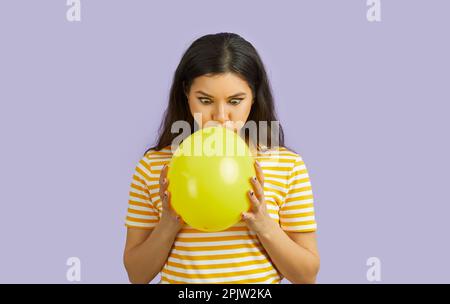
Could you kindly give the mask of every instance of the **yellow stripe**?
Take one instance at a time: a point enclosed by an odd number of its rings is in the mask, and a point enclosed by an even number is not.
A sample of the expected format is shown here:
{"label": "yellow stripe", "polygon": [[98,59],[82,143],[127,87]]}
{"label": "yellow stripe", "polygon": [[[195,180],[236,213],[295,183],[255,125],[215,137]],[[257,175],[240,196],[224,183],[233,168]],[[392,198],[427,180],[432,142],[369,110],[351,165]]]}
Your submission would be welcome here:
{"label": "yellow stripe", "polygon": [[141,174],[144,178],[145,179],[148,181],[150,177],[148,177],[150,176],[146,174],[148,173],[145,173],[142,169],[138,167],[137,169],[136,167],[136,171]]}
{"label": "yellow stripe", "polygon": [[299,197],[289,198],[288,197],[285,201],[286,203],[294,201],[300,201],[310,199],[314,198],[313,197],[312,193],[311,195],[307,195]]}
{"label": "yellow stripe", "polygon": [[184,264],[179,263],[170,261],[167,262],[168,265],[171,266],[188,269],[218,269],[232,267],[241,267],[255,265],[261,264],[265,264],[269,262],[267,259],[262,259],[260,260],[255,260],[239,262],[231,263],[209,264],[196,265]]}
{"label": "yellow stripe", "polygon": [[[299,210],[307,208],[309,208],[313,207],[313,203],[309,203],[307,204],[295,205],[282,207],[282,210],[286,211],[291,210]],[[301,201],[300,199],[299,201]]]}
{"label": "yellow stripe", "polygon": [[194,237],[196,238],[181,237],[177,236],[176,241],[185,242],[206,242],[217,241],[238,240],[252,240],[250,239],[257,240],[257,236],[253,235],[236,235],[234,236],[223,236],[203,237]]}
{"label": "yellow stripe", "polygon": [[308,186],[304,187],[295,189],[291,189],[288,194],[300,193],[302,192],[309,191],[313,190],[311,188],[311,186]]}
{"label": "yellow stripe", "polygon": [[305,213],[286,214],[279,214],[280,218],[281,219],[290,218],[305,217],[309,216],[313,216],[315,215],[314,212],[307,212]]}
{"label": "yellow stripe", "polygon": [[128,209],[128,213],[143,215],[153,216],[157,216],[160,215],[156,212],[146,211],[137,210],[129,208]]}
{"label": "yellow stripe", "polygon": [[144,200],[148,200],[148,197],[144,195],[138,194],[130,191],[130,197],[134,197],[139,198]]}
{"label": "yellow stripe", "polygon": [[143,207],[149,208],[153,208],[153,206],[147,203],[137,202],[138,201],[129,200],[129,204],[131,205]]}
{"label": "yellow stripe", "polygon": [[289,185],[292,186],[297,185],[303,183],[310,182],[310,179],[308,178],[301,178],[303,179],[298,179],[294,181],[291,181],[293,182]]}
{"label": "yellow stripe", "polygon": [[152,230],[155,228],[153,227],[138,226],[134,226],[126,223],[125,226],[128,228],[139,229]]}
{"label": "yellow stripe", "polygon": [[179,254],[171,252],[170,256],[174,258],[199,261],[210,260],[216,260],[227,259],[245,257],[249,257],[254,256],[259,257],[265,255],[261,252],[254,252],[248,251],[250,252],[236,253],[227,254],[207,255],[198,255],[192,256]]}
{"label": "yellow stripe", "polygon": [[160,220],[156,219],[157,220],[147,219],[135,218],[128,216],[127,215],[126,219],[131,222],[148,223],[156,223]]}
{"label": "yellow stripe", "polygon": [[263,167],[263,171],[265,170],[282,171],[288,172],[292,170],[292,168],[288,167],[278,167],[266,166],[268,167]]}
{"label": "yellow stripe", "polygon": [[174,248],[178,250],[189,251],[204,251],[225,250],[238,249],[245,248],[249,248],[262,250],[263,247],[256,244],[236,244],[232,245],[227,245],[207,246],[181,246],[175,245]]}
{"label": "yellow stripe", "polygon": [[139,186],[133,183],[131,183],[131,188],[135,189],[139,191],[146,192],[148,192],[146,188]]}
{"label": "yellow stripe", "polygon": [[[222,231],[222,232],[235,231],[248,231],[248,230],[247,226],[232,226]],[[182,233],[195,233],[200,232],[205,233],[201,231],[194,228],[182,228]]]}
{"label": "yellow stripe", "polygon": [[273,155],[272,157],[263,156],[261,157],[259,156],[255,158],[260,162],[262,166],[264,165],[263,162],[265,161],[269,162],[286,163],[292,163],[293,160],[288,158],[284,158],[275,156],[276,159],[275,160]]}
{"label": "yellow stripe", "polygon": [[317,223],[313,220],[309,221],[305,221],[295,222],[283,222],[282,225],[285,226],[302,226],[315,224]]}
{"label": "yellow stripe", "polygon": [[[256,274],[262,273],[270,271],[275,269],[271,266],[259,269],[246,270],[240,271],[234,271],[227,273],[213,273],[209,274],[203,273],[197,273],[195,274],[195,278],[227,278],[237,276]],[[167,269],[164,268],[161,272],[183,278],[192,278],[192,274],[187,274]]]}

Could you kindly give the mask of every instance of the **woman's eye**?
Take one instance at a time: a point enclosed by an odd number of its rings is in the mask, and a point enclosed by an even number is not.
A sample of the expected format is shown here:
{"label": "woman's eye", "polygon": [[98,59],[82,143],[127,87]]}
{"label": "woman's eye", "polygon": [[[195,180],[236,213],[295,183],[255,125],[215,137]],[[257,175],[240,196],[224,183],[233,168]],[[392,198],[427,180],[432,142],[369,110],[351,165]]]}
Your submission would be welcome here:
{"label": "woman's eye", "polygon": [[199,101],[204,104],[209,104],[212,102],[208,99],[204,98],[199,98]]}
{"label": "woman's eye", "polygon": [[241,101],[243,99],[233,99],[229,101],[231,102],[230,103],[233,105],[238,105]]}

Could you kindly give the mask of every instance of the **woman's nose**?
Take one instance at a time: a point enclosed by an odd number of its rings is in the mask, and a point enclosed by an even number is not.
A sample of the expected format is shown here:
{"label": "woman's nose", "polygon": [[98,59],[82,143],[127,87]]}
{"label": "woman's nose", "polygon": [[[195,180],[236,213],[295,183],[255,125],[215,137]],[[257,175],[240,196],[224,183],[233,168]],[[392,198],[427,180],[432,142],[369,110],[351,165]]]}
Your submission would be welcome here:
{"label": "woman's nose", "polygon": [[215,111],[213,117],[214,120],[222,124],[228,121],[228,115],[226,112],[225,106],[219,104],[215,109]]}

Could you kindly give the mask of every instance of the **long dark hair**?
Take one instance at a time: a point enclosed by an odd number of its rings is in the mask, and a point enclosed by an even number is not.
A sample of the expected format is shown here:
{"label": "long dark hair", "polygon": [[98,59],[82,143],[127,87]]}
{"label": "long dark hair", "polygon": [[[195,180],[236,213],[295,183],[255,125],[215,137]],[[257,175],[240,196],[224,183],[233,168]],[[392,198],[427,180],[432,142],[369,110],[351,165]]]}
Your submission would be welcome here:
{"label": "long dark hair", "polygon": [[[259,121],[267,121],[267,148],[273,148],[275,142],[277,146],[284,146],[284,135],[282,126],[278,123],[277,141],[272,139],[271,121],[278,121],[275,111],[273,97],[267,75],[262,61],[254,46],[236,33],[218,33],[203,36],[194,41],[183,55],[174,75],[170,91],[168,106],[164,114],[164,118],[159,128],[159,137],[155,146],[148,149],[144,154],[151,150],[160,150],[172,144],[173,139],[179,135],[171,132],[171,127],[174,122],[180,120],[188,122],[193,130],[196,123],[190,111],[186,94],[189,90],[195,78],[207,74],[215,75],[230,72],[235,74],[246,80],[253,93],[254,101],[247,121],[255,121],[259,133]],[[248,137],[244,134],[245,139],[248,144]],[[259,149],[259,145],[255,142],[255,146]]]}

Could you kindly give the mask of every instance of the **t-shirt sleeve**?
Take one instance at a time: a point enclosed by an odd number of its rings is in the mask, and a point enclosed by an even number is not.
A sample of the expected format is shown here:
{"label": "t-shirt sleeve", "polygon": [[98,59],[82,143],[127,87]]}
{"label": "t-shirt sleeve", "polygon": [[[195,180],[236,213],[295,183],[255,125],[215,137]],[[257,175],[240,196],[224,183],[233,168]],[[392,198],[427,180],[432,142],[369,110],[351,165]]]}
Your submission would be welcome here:
{"label": "t-shirt sleeve", "polygon": [[283,230],[293,232],[311,232],[317,230],[317,224],[315,219],[314,202],[310,179],[306,166],[301,156],[297,155],[294,161],[294,164],[288,178],[287,185],[287,189],[284,201],[281,206],[279,211],[280,225]]}
{"label": "t-shirt sleeve", "polygon": [[151,229],[155,227],[159,220],[159,214],[152,201],[148,187],[146,182],[149,178],[149,166],[144,159],[141,159],[136,166],[133,174],[129,193],[128,208],[125,222],[125,226],[132,228]]}

